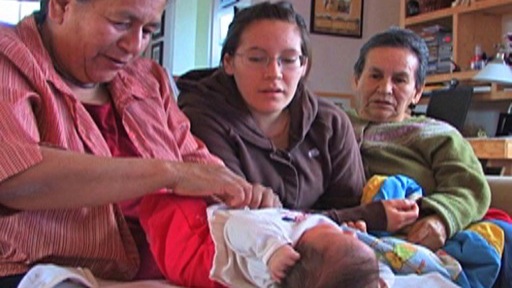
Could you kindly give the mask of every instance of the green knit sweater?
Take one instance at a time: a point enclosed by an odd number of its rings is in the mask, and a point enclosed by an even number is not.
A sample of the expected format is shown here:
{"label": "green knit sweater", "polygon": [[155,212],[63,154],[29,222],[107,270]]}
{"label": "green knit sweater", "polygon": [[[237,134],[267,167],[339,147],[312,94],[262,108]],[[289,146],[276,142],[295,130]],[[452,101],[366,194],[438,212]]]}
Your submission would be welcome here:
{"label": "green knit sweater", "polygon": [[349,116],[353,124],[356,136],[360,146],[367,179],[374,175],[388,175],[401,174],[411,177],[423,188],[425,197],[421,200],[420,213],[433,212],[440,216],[445,222],[449,237],[466,227],[470,223],[480,219],[488,209],[491,197],[490,190],[481,166],[470,145],[455,128],[443,122],[424,117],[412,117],[401,122],[381,123],[373,123],[359,118],[354,111],[349,111]]}

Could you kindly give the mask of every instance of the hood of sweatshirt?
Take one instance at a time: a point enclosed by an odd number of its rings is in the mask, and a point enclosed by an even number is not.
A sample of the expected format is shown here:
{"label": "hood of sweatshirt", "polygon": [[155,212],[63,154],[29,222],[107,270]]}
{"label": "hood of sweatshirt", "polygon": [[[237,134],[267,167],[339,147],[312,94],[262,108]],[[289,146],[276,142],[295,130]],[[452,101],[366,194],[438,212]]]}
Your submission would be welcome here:
{"label": "hood of sweatshirt", "polygon": [[[253,144],[266,149],[274,149],[271,141],[265,136],[257,125],[240,93],[232,76],[228,75],[220,68],[196,70],[188,72],[180,77],[177,82],[180,93],[178,99],[178,103],[181,109],[192,111],[196,109],[195,113],[203,113],[213,118],[226,124],[232,131]],[[289,150],[292,150],[296,145],[302,141],[309,130],[317,114],[318,108],[318,103],[316,97],[310,93],[303,83],[303,81],[300,81],[295,94],[288,107],[290,114],[292,120],[290,124],[290,140]]]}

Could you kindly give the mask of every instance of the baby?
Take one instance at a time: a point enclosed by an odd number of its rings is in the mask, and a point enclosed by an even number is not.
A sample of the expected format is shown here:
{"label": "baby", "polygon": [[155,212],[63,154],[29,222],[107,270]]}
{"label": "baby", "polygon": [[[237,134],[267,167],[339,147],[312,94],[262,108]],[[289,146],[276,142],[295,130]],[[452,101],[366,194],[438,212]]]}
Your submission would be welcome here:
{"label": "baby", "polygon": [[374,252],[351,232],[345,232],[335,223],[324,215],[309,214],[278,208],[272,208],[256,210],[238,210],[228,209],[218,205],[207,207],[207,203],[199,199],[160,194],[145,197],[141,205],[142,224],[147,233],[151,249],[160,268],[168,280],[175,284],[191,287],[218,287],[222,285],[230,287],[314,287],[379,287],[379,265]]}
{"label": "baby", "polygon": [[[325,216],[309,214],[283,209],[237,210],[224,210],[217,207],[211,207],[211,229],[217,252],[215,256],[212,272],[213,278],[229,286],[240,287],[248,280],[257,287],[271,287],[276,283],[281,283],[283,287],[378,287],[378,265],[375,255],[371,249],[356,238],[354,233],[346,232]],[[237,268],[242,270],[245,279],[239,279],[238,274],[231,278],[225,274],[216,272],[226,268],[225,264],[230,262],[243,264]],[[220,263],[220,269],[216,268]]]}

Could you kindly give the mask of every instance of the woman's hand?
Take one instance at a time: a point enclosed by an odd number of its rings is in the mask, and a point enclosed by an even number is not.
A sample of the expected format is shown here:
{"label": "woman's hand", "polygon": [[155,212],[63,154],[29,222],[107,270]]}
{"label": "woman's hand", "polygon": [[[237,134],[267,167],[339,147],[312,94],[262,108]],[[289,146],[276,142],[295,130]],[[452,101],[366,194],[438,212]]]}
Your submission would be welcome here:
{"label": "woman's hand", "polygon": [[447,238],[446,226],[439,216],[435,215],[431,215],[424,218],[420,220],[413,224],[407,235],[407,240],[413,243],[419,244],[424,246],[428,248],[433,251],[437,251],[439,249],[444,246]]}
{"label": "woman's hand", "polygon": [[278,283],[280,283],[285,277],[287,272],[300,258],[299,253],[290,245],[283,245],[275,251],[269,259],[267,265],[269,269],[272,279]]}
{"label": "woman's hand", "polygon": [[419,214],[419,208],[416,202],[408,199],[393,199],[391,200],[384,200],[382,201],[385,211],[387,219],[387,231],[391,232],[395,232],[408,225],[414,222],[418,218]]}
{"label": "woman's hand", "polygon": [[271,189],[255,183],[252,187],[252,197],[250,202],[248,206],[252,209],[263,208],[274,207],[281,208],[282,204],[278,196]]}
{"label": "woman's hand", "polygon": [[210,196],[219,201],[224,203],[230,207],[235,208],[248,207],[252,208],[275,207],[281,207],[281,202],[271,189],[262,186],[257,184],[253,185],[223,166],[192,163],[184,163],[172,162],[170,166],[171,171],[170,175],[175,178],[170,188],[172,192],[178,195],[189,196]]}

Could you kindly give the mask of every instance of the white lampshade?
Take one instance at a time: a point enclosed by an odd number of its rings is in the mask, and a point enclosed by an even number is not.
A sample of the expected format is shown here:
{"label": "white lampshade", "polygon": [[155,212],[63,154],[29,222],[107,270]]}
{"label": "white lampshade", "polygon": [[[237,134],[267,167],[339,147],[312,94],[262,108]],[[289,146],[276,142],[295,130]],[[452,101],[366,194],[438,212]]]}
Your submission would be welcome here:
{"label": "white lampshade", "polygon": [[504,62],[502,53],[498,53],[493,61],[490,62],[481,70],[473,77],[473,80],[485,82],[488,82],[502,84],[512,84],[512,69]]}

